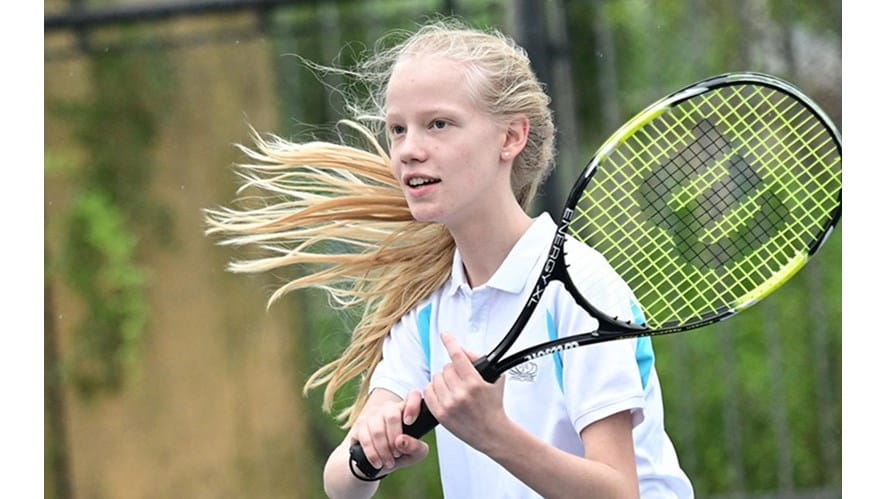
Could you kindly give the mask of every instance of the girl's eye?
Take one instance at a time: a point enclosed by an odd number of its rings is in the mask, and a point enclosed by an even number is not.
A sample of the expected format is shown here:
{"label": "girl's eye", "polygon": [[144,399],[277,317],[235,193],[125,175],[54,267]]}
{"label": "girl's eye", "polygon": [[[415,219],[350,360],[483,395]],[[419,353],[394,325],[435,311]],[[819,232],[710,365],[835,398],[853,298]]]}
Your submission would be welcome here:
{"label": "girl's eye", "polygon": [[405,127],[404,127],[400,125],[392,125],[390,128],[390,133],[393,135],[398,135],[402,134],[405,130]]}
{"label": "girl's eye", "polygon": [[436,129],[442,129],[446,127],[447,126],[447,122],[443,120],[434,120],[432,123],[432,127]]}

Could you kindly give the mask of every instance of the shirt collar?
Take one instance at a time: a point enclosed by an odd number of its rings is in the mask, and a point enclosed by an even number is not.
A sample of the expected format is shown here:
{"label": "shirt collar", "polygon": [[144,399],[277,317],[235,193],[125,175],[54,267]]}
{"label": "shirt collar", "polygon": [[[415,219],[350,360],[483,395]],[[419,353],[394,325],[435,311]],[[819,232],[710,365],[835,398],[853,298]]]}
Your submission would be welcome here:
{"label": "shirt collar", "polygon": [[[543,213],[534,219],[531,225],[512,248],[500,266],[491,278],[482,287],[488,287],[515,294],[521,292],[527,284],[528,271],[532,269],[545,252],[557,228],[555,224],[548,213]],[[467,293],[471,293],[471,288],[467,280],[460,252],[457,247],[454,254],[449,285],[446,291],[447,295],[451,296],[461,289]]]}

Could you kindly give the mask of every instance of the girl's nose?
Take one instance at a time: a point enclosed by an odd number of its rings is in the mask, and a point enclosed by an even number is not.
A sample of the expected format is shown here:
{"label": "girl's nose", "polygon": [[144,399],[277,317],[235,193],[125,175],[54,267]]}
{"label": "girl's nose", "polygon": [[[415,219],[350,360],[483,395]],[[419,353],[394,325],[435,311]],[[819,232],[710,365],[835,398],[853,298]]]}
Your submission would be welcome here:
{"label": "girl's nose", "polygon": [[398,149],[398,157],[401,162],[406,164],[412,162],[422,162],[426,160],[428,155],[426,146],[420,133],[413,133],[408,131],[405,134]]}

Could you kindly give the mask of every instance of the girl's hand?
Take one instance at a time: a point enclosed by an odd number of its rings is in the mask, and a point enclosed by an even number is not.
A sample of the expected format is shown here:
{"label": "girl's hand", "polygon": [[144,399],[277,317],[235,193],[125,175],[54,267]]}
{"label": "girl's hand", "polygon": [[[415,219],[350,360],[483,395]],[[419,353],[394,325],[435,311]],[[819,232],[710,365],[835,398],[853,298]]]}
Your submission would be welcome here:
{"label": "girl's hand", "polygon": [[424,393],[427,406],[442,425],[464,442],[483,452],[487,442],[494,438],[496,430],[501,429],[503,421],[507,420],[503,406],[504,378],[500,378],[494,385],[486,382],[471,362],[480,356],[464,350],[453,336],[447,333],[442,333],[441,338],[452,362],[446,365],[441,372],[434,375]]}
{"label": "girl's hand", "polygon": [[408,395],[406,401],[402,401],[398,396],[388,397],[371,404],[369,402],[356,421],[349,435],[350,442],[348,447],[359,441],[368,460],[376,468],[381,468],[384,475],[395,469],[411,465],[423,459],[428,454],[428,446],[423,442],[402,433],[403,424],[411,424],[418,415],[421,398],[419,391],[413,390]]}

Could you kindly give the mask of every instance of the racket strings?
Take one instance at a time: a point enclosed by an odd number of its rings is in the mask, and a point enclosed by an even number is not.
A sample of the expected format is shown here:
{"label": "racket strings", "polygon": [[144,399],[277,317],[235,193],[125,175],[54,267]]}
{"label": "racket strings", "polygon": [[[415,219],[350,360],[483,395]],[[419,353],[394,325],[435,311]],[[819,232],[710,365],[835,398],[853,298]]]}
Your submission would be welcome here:
{"label": "racket strings", "polygon": [[[752,121],[743,116],[739,121],[733,116],[722,116],[721,122],[756,126],[773,135],[791,137],[792,141],[783,143],[760,140],[761,130],[755,135],[742,130],[731,130],[738,133],[738,143],[746,148],[754,163],[762,166],[763,175],[767,177],[774,173],[768,165],[792,163],[797,164],[826,161],[831,157],[831,164],[820,164],[819,174],[835,179],[839,174],[839,155],[824,126],[820,126],[814,115],[786,95],[780,95],[779,99],[770,106],[769,112],[775,114],[779,128],[774,129],[769,126],[773,119],[764,120],[762,114],[756,114],[759,118]],[[818,235],[816,230],[826,222],[834,205],[826,206],[826,201],[833,203],[834,198],[827,195],[825,179],[813,177],[803,184],[799,184],[799,177],[814,169],[809,167],[801,170],[784,169],[777,178],[768,179],[768,183],[773,189],[759,189],[747,202],[753,206],[743,206],[730,212],[717,229],[723,232],[734,232],[743,226],[749,226],[756,229],[761,226],[749,224],[745,219],[735,221],[736,215],[770,212],[795,218],[795,241],[782,241],[773,248],[783,248],[781,258],[761,262],[761,268],[774,261],[784,261],[794,256],[789,249]],[[784,206],[780,200],[786,198],[797,206],[803,206],[808,200],[814,202],[813,209],[797,209],[787,213],[782,213]],[[761,279],[777,270],[772,265],[764,271],[756,273],[756,279]],[[767,242],[760,237],[751,243],[755,248]],[[755,95],[767,99],[762,95],[762,87],[754,87]],[[733,89],[745,104],[750,98]],[[819,212],[819,220],[809,220],[811,212]],[[840,188],[839,182],[831,184],[833,188]],[[711,234],[703,234],[700,239],[706,239]],[[760,231],[754,230],[750,233],[762,235]],[[791,233],[783,230],[782,235]],[[768,206],[761,206],[765,201]],[[826,147],[830,150],[822,151]]]}
{"label": "racket strings", "polygon": [[744,84],[724,87],[684,101],[623,138],[601,163],[576,206],[570,233],[599,250],[634,291],[652,329],[704,320],[739,305],[817,240],[839,202],[840,180],[840,151],[825,126],[808,108],[783,91],[759,85]]}
{"label": "racket strings", "polygon": [[[779,151],[791,156],[787,158],[765,158],[766,153],[772,154],[776,146],[776,142],[768,144],[763,141],[757,141],[759,146],[765,148],[764,154],[760,154],[754,149],[749,149],[748,153],[755,156],[757,163],[763,166],[767,175],[772,172],[765,167],[775,161],[780,164],[787,160],[802,163],[810,160],[821,161],[830,156],[835,162],[840,159],[836,154],[834,143],[830,139],[825,128],[820,126],[815,128],[816,134],[809,138],[807,132],[799,131],[806,127],[811,127],[816,124],[814,114],[805,111],[800,105],[794,102],[791,108],[796,116],[784,117],[789,108],[780,109],[780,106],[789,98],[783,95],[780,101],[771,106],[782,120],[785,126],[791,126],[794,118],[803,113],[804,120],[796,125],[790,134],[795,140],[791,143],[783,144]],[[795,193],[809,193],[814,192],[805,186],[793,187],[787,184],[793,179],[782,179],[777,179],[776,184],[779,190],[779,194],[791,196]],[[834,168],[830,165],[821,169],[820,173],[839,173],[839,169]],[[743,140],[742,130],[734,130],[739,132],[740,144],[748,145],[748,140]],[[819,149],[830,145],[831,151],[822,153]],[[729,114],[721,117],[725,123],[732,118]],[[799,157],[796,152],[800,150],[806,152],[805,157]],[[746,123],[744,116],[743,119],[732,123]],[[811,145],[815,140],[819,142],[815,147]],[[759,120],[764,127],[768,124],[764,121]],[[780,129],[772,133],[783,133]],[[818,199],[814,194],[811,199]],[[798,204],[802,201],[795,199]],[[808,170],[801,170],[802,174]],[[760,93],[760,88],[755,89]],[[734,126],[727,129],[733,130]],[[804,145],[798,145],[799,141]]]}

